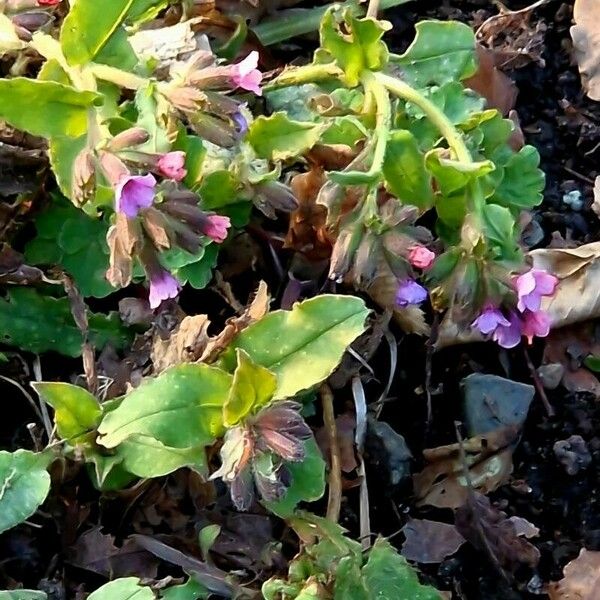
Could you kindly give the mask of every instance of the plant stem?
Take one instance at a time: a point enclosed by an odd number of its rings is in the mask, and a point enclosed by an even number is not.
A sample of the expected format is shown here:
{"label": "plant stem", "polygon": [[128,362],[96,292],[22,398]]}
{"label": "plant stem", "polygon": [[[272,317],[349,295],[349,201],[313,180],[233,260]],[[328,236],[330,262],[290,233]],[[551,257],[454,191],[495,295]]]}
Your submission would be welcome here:
{"label": "plant stem", "polygon": [[304,66],[287,68],[278,76],[273,80],[263,86],[263,91],[268,91],[285,87],[321,82],[338,78],[342,76],[343,72],[337,66],[332,63],[326,64],[309,64]]}
{"label": "plant stem", "polygon": [[148,79],[136,75],[111,66],[99,64],[92,64],[90,68],[95,77],[104,81],[108,81],[126,89],[137,90],[148,84]]}
{"label": "plant stem", "polygon": [[323,412],[323,419],[327,433],[330,451],[329,492],[327,511],[327,519],[334,523],[338,523],[340,511],[342,492],[341,465],[340,451],[333,402],[333,395],[331,389],[327,384],[323,384],[321,388],[321,397]]}
{"label": "plant stem", "polygon": [[366,92],[372,96],[375,102],[376,110],[376,124],[374,132],[376,139],[376,144],[373,156],[373,161],[370,170],[375,172],[379,172],[383,166],[391,121],[391,103],[386,89],[377,80],[373,73],[368,72],[362,76],[363,84]]}
{"label": "plant stem", "polygon": [[369,2],[368,9],[366,15],[366,17],[376,19],[378,15],[380,4],[380,0],[370,0]]}
{"label": "plant stem", "polygon": [[378,72],[375,76],[379,82],[385,86],[388,90],[397,96],[414,104],[421,109],[432,123],[437,127],[441,134],[446,140],[459,161],[470,163],[474,161],[460,133],[441,110],[419,92],[404,82],[388,75]]}

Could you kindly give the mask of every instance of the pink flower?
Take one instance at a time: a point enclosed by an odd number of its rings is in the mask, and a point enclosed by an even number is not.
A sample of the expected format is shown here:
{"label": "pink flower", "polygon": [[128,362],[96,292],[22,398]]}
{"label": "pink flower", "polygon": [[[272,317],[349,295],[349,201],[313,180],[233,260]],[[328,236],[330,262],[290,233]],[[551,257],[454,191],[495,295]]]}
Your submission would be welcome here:
{"label": "pink flower", "polygon": [[38,0],[38,5],[41,6],[53,6],[57,5],[62,1],[60,0]]}
{"label": "pink flower", "polygon": [[505,328],[510,327],[511,323],[506,319],[500,310],[491,306],[487,306],[482,312],[476,320],[472,324],[472,326],[477,328],[482,334],[487,335],[494,332],[499,327],[503,327]]}
{"label": "pink flower", "polygon": [[180,286],[178,282],[172,274],[165,270],[160,270],[151,276],[150,283],[149,299],[150,307],[153,309],[157,308],[161,303],[163,301],[170,298],[176,298],[180,290]]}
{"label": "pink flower", "polygon": [[534,312],[539,310],[541,305],[541,298],[544,296],[552,296],[558,283],[558,279],[554,276],[542,270],[536,269],[531,270],[517,277],[515,281],[515,286],[518,296],[517,309],[522,312],[529,310]]}
{"label": "pink flower", "polygon": [[257,69],[259,56],[257,51],[252,51],[249,55],[240,62],[232,66],[232,70],[231,79],[234,85],[243,89],[253,92],[259,96],[263,95],[260,86],[263,74]]}
{"label": "pink flower", "polygon": [[409,305],[419,305],[427,299],[427,290],[415,281],[411,279],[406,279],[399,284],[396,296],[396,304],[401,307],[405,307]]}
{"label": "pink flower", "polygon": [[217,243],[221,243],[227,238],[227,230],[231,225],[229,217],[216,215],[210,215],[206,218],[206,222],[203,226],[202,233]]}
{"label": "pink flower", "polygon": [[436,256],[435,253],[423,246],[418,245],[411,248],[410,249],[408,257],[410,263],[413,267],[421,269],[425,269],[429,268],[435,259]]}
{"label": "pink flower", "polygon": [[533,342],[533,337],[546,337],[550,330],[551,321],[549,315],[545,312],[540,310],[535,312],[528,311],[524,314],[522,328],[522,333],[528,340],[529,345]]}
{"label": "pink flower", "polygon": [[152,174],[141,176],[127,175],[121,178],[115,188],[116,210],[124,214],[129,218],[135,218],[142,209],[150,207],[153,203],[155,192],[156,180]]}
{"label": "pink flower", "polygon": [[518,315],[513,311],[509,316],[508,325],[501,323],[497,326],[493,333],[492,338],[495,341],[503,348],[512,348],[518,345],[521,339],[522,331],[522,322]]}
{"label": "pink flower", "polygon": [[187,173],[186,169],[184,168],[186,156],[185,152],[181,151],[173,151],[162,155],[158,160],[157,165],[159,172],[164,176],[179,182],[179,181],[183,180]]}

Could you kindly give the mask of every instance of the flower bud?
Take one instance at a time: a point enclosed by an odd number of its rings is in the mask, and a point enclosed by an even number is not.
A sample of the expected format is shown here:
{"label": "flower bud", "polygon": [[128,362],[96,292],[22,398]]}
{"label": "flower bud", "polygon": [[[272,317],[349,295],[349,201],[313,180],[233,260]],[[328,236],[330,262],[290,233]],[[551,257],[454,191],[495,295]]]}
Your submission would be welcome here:
{"label": "flower bud", "polygon": [[111,186],[116,187],[122,179],[130,174],[126,166],[117,156],[110,152],[100,152],[99,157],[101,167]]}
{"label": "flower bud", "polygon": [[114,136],[107,144],[107,149],[112,152],[117,152],[124,149],[143,144],[148,141],[150,137],[148,132],[144,129],[140,127],[132,127]]}

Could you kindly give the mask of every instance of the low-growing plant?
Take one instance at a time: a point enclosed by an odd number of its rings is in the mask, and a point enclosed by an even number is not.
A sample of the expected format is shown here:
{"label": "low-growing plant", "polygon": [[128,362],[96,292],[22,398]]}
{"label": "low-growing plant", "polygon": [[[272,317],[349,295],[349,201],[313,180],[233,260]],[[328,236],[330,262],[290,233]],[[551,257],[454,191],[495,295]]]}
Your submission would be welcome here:
{"label": "low-growing plant", "polygon": [[[395,281],[397,311],[430,300],[434,311],[445,312],[462,327],[473,326],[505,347],[548,333],[548,317],[540,309],[542,297],[553,294],[557,279],[541,270],[527,270],[519,242],[518,215],[540,203],[544,181],[537,152],[532,146],[512,147],[513,124],[463,83],[477,71],[475,39],[470,27],[458,22],[419,22],[415,39],[402,55],[390,53],[383,39],[391,24],[370,16],[360,17],[355,7],[333,5],[321,18],[319,47],[311,64],[289,67],[264,83],[256,51],[233,63],[215,56],[206,39],[182,60],[147,51],[135,31],[167,6],[167,0],[73,1],[56,40],[31,16],[60,3],[5,0],[0,18],[0,52],[14,57],[10,77],[0,80],[0,118],[13,127],[47,139],[50,164],[60,191],[35,221],[36,234],[24,251],[29,264],[58,265],[72,276],[84,296],[104,297],[134,281],[148,281],[150,308],[177,296],[183,284],[202,289],[210,280],[220,244],[250,221],[252,204],[268,218],[297,207],[284,173],[302,167],[305,155],[314,148],[344,149],[345,164],[326,173],[315,202],[326,209],[328,231],[335,240],[328,278],[367,292],[379,278]],[[422,585],[406,563],[385,540],[378,540],[367,554],[337,528],[317,517],[297,514],[298,503],[320,499],[325,489],[325,466],[297,397],[325,380],[338,365],[347,346],[364,331],[368,311],[363,300],[352,296],[322,295],[295,305],[291,311],[273,311],[240,331],[206,360],[172,365],[119,398],[105,401],[83,388],[66,383],[40,382],[33,387],[53,410],[57,436],[41,454],[22,450],[0,453],[0,532],[26,520],[43,502],[51,486],[47,467],[59,457],[85,462],[94,485],[104,491],[120,489],[138,478],[161,477],[184,467],[228,484],[235,507],[244,511],[257,498],[266,509],[292,523],[301,536],[310,528],[316,537],[291,563],[287,579],[271,578],[262,588],[264,598],[435,598],[438,592]],[[3,340],[34,352],[53,350],[76,356],[83,339],[70,314],[68,300],[15,288],[2,303]],[[120,347],[130,335],[111,315],[90,318],[90,342]],[[89,598],[156,597],[133,577],[109,583]],[[205,593],[191,579],[179,595],[160,592],[163,598],[199,598]],[[207,459],[207,448],[220,451],[221,467],[215,470]],[[26,76],[42,57],[36,79]]]}

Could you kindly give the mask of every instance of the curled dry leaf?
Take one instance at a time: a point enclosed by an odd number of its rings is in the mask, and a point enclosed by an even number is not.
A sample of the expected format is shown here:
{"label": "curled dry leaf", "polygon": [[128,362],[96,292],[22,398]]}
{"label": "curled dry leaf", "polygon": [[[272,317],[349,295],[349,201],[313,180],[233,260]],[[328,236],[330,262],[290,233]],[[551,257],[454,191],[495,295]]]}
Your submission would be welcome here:
{"label": "curled dry leaf", "polygon": [[[457,508],[465,503],[469,492],[464,473],[464,466],[460,457],[460,444],[455,444],[424,450],[423,453],[427,466],[413,478],[417,506],[430,505],[442,508]],[[517,441],[519,428],[512,426],[497,429],[487,434],[467,439],[463,442],[472,488],[485,494],[494,490],[507,481],[512,469],[512,460],[513,444]]]}
{"label": "curled dry leaf", "polygon": [[567,564],[563,571],[564,577],[561,581],[553,583],[549,586],[548,593],[551,600],[595,600],[600,597],[600,551],[589,551],[583,547],[578,557]]}
{"label": "curled dry leaf", "polygon": [[573,42],[574,55],[578,64],[584,90],[590,98],[596,101],[600,100],[600,4],[595,0],[576,0],[574,7],[574,20],[576,24],[570,29]]}
{"label": "curled dry leaf", "polygon": [[504,569],[513,572],[521,565],[527,565],[533,568],[538,564],[540,557],[539,550],[525,539],[519,536],[514,522],[506,517],[508,516],[494,507],[486,496],[478,493],[472,493],[465,504],[456,510],[455,517],[456,528],[473,546],[479,550],[493,555],[492,559]]}
{"label": "curled dry leaf", "polygon": [[455,553],[465,541],[464,537],[459,533],[454,525],[425,519],[410,519],[402,530],[406,539],[401,550],[402,555],[409,560],[424,563],[441,563],[446,557]]}

